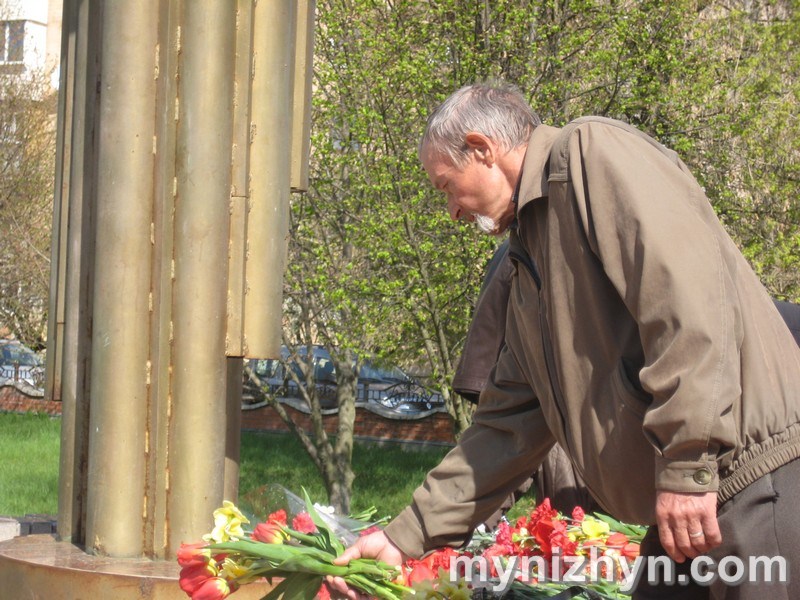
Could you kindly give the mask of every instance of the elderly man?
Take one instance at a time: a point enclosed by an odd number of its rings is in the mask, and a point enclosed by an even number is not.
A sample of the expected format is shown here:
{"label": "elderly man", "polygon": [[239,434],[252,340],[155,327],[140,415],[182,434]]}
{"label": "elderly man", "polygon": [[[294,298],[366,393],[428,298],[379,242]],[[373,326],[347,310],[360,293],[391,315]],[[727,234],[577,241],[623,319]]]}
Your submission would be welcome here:
{"label": "elderly man", "polygon": [[[443,545],[458,546],[540,464],[556,441],[562,446],[599,505],[619,519],[653,525],[643,545],[644,554],[666,554],[689,572],[689,560],[704,554],[713,559],[784,556],[791,564],[800,554],[800,526],[794,510],[800,491],[800,351],[768,294],[717,219],[702,190],[675,153],[630,126],[605,118],[582,118],[560,129],[541,124],[520,93],[508,85],[475,85],[460,89],[431,114],[419,149],[422,163],[434,187],[445,194],[451,218],[471,221],[488,234],[510,230],[510,256],[514,267],[505,329],[506,343],[479,402],[473,424],[414,494],[412,503],[381,532],[361,539],[339,558],[343,562],[362,555],[397,563]],[[800,598],[800,586],[795,580],[765,589],[763,581],[745,581],[734,589],[719,578],[709,587],[687,579],[682,586],[658,581],[645,574],[633,595],[639,598]]]}

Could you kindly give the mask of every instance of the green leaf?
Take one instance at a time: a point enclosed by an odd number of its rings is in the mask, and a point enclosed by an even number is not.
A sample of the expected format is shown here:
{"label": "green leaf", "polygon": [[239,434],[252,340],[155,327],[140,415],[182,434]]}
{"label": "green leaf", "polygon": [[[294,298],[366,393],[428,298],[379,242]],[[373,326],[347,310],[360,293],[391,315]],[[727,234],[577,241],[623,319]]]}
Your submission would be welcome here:
{"label": "green leaf", "polygon": [[235,542],[227,542],[208,546],[212,549],[226,551],[268,559],[273,565],[277,565],[300,556],[312,558],[322,563],[330,564],[334,556],[329,553],[314,547],[285,544],[272,544],[260,542],[253,540],[239,540]]}
{"label": "green leaf", "polygon": [[592,516],[608,524],[612,531],[623,533],[632,540],[630,541],[641,542],[647,532],[648,528],[645,526],[629,524],[617,520],[607,515],[600,513],[592,513]]}
{"label": "green leaf", "polygon": [[302,488],[302,491],[306,505],[306,509],[316,526],[325,546],[325,549],[335,556],[339,556],[344,550],[344,545],[340,542],[335,534],[321,517],[315,508],[305,488]]}
{"label": "green leaf", "polygon": [[316,596],[323,581],[322,577],[311,575],[307,576],[295,575],[282,581],[271,590],[262,600],[277,600],[281,598],[292,600],[296,599],[301,600],[313,600]]}

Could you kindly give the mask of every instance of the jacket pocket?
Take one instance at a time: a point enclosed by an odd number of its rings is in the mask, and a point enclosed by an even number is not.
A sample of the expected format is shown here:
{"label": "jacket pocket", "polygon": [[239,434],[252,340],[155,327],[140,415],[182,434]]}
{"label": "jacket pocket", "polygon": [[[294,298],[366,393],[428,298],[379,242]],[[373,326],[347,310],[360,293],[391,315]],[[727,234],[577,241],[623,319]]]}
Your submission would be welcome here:
{"label": "jacket pocket", "polygon": [[652,400],[651,396],[633,384],[627,374],[624,362],[620,360],[614,373],[612,379],[615,391],[618,395],[622,407],[636,415],[639,419],[643,419],[646,412],[650,405]]}

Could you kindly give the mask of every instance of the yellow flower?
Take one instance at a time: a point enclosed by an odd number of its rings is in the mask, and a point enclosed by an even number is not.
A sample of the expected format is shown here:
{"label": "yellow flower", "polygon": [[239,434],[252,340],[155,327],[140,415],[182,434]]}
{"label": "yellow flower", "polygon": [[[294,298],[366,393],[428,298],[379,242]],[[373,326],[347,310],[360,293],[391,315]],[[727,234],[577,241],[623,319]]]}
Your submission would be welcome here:
{"label": "yellow flower", "polygon": [[586,515],[581,524],[581,529],[586,536],[590,539],[599,539],[606,535],[610,532],[610,528],[607,523]]}
{"label": "yellow flower", "polygon": [[575,542],[579,539],[580,536],[578,531],[572,530],[568,530],[567,536],[570,541]]}
{"label": "yellow flower", "polygon": [[242,559],[241,563],[227,556],[222,562],[219,576],[229,580],[235,580],[238,585],[245,585],[259,579],[262,575],[253,572],[253,561],[249,559]]}
{"label": "yellow flower", "polygon": [[215,523],[214,528],[210,534],[206,534],[203,538],[206,541],[211,541],[218,543],[234,540],[235,541],[245,536],[242,525],[250,522],[233,503],[229,501],[224,501],[222,507],[215,510],[213,514]]}

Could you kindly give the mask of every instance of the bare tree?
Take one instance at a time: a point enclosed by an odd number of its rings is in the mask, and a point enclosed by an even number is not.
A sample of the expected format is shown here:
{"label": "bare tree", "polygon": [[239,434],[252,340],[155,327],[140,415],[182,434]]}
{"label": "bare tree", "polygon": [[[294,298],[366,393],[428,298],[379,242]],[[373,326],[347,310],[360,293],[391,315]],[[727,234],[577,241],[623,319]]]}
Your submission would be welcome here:
{"label": "bare tree", "polygon": [[49,74],[42,70],[27,69],[22,72],[0,72],[0,232],[0,326],[37,349],[45,346],[50,259],[49,254],[51,232],[56,125],[55,120],[56,93],[51,89]]}

